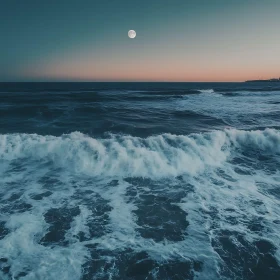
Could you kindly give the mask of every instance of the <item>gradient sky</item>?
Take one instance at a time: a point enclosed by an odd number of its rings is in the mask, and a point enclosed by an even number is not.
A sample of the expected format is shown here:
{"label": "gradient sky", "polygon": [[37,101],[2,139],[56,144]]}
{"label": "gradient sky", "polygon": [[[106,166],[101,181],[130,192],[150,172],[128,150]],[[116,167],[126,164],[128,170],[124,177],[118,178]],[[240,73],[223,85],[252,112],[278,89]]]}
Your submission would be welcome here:
{"label": "gradient sky", "polygon": [[[280,0],[110,0],[76,0],[0,0],[0,81],[240,81],[251,79],[280,77]],[[138,36],[134,39],[129,39],[127,33],[129,29],[135,29]]]}

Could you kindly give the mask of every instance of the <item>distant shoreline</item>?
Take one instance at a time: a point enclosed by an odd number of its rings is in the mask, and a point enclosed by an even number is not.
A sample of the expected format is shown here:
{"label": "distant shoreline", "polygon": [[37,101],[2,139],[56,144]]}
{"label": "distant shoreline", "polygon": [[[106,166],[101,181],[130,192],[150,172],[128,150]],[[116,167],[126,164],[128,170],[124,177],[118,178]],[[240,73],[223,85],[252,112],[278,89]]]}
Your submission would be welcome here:
{"label": "distant shoreline", "polygon": [[279,79],[275,79],[261,80],[250,80],[244,82],[249,83],[264,82],[280,82],[280,77]]}

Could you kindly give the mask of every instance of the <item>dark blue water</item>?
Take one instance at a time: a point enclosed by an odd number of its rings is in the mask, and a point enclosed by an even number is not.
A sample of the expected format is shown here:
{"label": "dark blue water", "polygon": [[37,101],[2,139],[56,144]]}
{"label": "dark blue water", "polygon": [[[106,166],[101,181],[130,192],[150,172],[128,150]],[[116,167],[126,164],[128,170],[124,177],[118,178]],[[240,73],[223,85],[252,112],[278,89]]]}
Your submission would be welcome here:
{"label": "dark blue water", "polygon": [[0,84],[0,279],[214,279],[280,279],[280,83],[4,83]]}

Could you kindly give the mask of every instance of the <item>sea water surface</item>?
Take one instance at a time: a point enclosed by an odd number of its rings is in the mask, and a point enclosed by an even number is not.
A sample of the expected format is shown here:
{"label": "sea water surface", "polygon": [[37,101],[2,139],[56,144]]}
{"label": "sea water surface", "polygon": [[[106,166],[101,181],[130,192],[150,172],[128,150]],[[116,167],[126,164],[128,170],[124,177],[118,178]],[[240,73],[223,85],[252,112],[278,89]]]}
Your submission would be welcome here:
{"label": "sea water surface", "polygon": [[1,83],[0,88],[0,279],[60,279],[74,280],[107,279],[203,279],[208,280],[225,279],[251,279],[280,280],[280,83]]}

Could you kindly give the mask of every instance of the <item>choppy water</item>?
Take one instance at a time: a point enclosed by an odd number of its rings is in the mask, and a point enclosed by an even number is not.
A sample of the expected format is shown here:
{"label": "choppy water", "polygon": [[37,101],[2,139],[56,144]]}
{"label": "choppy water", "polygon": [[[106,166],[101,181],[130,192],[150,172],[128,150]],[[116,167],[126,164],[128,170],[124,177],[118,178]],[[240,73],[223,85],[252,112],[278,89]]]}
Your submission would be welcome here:
{"label": "choppy water", "polygon": [[0,84],[0,279],[162,279],[265,279],[280,280],[280,83],[235,84],[179,83],[175,84],[155,83],[87,83],[51,84]]}

